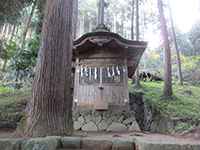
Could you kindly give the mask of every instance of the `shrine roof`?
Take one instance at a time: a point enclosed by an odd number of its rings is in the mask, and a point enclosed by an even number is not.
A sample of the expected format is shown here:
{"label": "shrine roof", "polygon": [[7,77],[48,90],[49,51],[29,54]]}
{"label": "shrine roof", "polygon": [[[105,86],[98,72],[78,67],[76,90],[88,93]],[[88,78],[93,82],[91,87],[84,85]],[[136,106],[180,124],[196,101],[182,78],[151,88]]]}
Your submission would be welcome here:
{"label": "shrine roof", "polygon": [[[73,51],[75,55],[81,52],[82,53],[86,53],[89,51],[96,49],[102,48],[111,49],[115,49],[117,48],[121,50],[125,50],[127,49],[132,51],[133,50],[139,51],[141,50],[143,54],[143,52],[147,46],[147,42],[141,41],[134,41],[125,39],[119,35],[115,33],[106,31],[107,30],[99,30],[85,34],[78,39],[74,41],[73,47]],[[130,54],[130,51],[129,52]]]}

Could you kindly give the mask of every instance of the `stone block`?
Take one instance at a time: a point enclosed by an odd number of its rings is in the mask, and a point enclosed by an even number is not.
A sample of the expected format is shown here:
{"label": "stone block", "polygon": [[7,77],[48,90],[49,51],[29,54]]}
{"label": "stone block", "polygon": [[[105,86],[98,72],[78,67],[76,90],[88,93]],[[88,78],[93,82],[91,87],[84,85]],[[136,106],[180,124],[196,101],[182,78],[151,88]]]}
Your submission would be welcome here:
{"label": "stone block", "polygon": [[117,140],[113,141],[113,143],[112,150],[134,150],[134,146],[135,147],[133,142],[120,140]]}
{"label": "stone block", "polygon": [[124,119],[124,118],[123,114],[122,116],[120,116],[118,120],[117,121],[117,122],[122,123]]}
{"label": "stone block", "polygon": [[173,141],[164,141],[166,142],[160,141],[155,142],[151,141],[139,140],[139,141],[137,140],[136,144],[136,148],[139,150],[199,150],[200,148],[200,144],[194,145],[196,144],[186,144]]}
{"label": "stone block", "polygon": [[132,123],[130,127],[129,126],[129,131],[136,131],[140,132],[141,130],[137,122],[135,121],[133,122]]}
{"label": "stone block", "polygon": [[80,130],[84,124],[82,122],[76,121],[75,121],[73,125],[74,125],[74,130]]}
{"label": "stone block", "polygon": [[101,116],[95,116],[94,115],[93,120],[96,124],[99,124],[101,122],[102,118]]}
{"label": "stone block", "polygon": [[26,141],[22,144],[21,150],[56,150],[60,145],[59,146],[60,142],[58,138],[59,137],[47,137],[45,138],[36,138],[30,139]]}
{"label": "stone block", "polygon": [[87,138],[88,139],[83,139],[82,143],[82,147],[80,148],[84,149],[99,150],[112,150],[112,141],[99,139]]}
{"label": "stone block", "polygon": [[0,139],[0,149],[3,150],[20,150],[20,146],[22,142],[23,144],[23,140],[21,139]]}
{"label": "stone block", "polygon": [[63,148],[69,148],[76,149],[80,149],[81,145],[81,138],[79,137],[65,137],[61,138],[61,143]]}
{"label": "stone block", "polygon": [[126,126],[123,124],[115,122],[114,122],[108,127],[107,131],[119,132],[126,131],[128,130]]}
{"label": "stone block", "polygon": [[107,129],[109,125],[108,125],[107,121],[103,120],[98,124],[98,127],[99,131],[106,131],[106,129]]}
{"label": "stone block", "polygon": [[135,121],[135,117],[130,117],[132,118],[127,118],[127,119],[123,121],[123,124],[127,125],[130,124]]}
{"label": "stone block", "polygon": [[85,122],[85,120],[83,116],[81,116],[78,118],[78,122],[82,123],[83,125]]}
{"label": "stone block", "polygon": [[93,119],[91,115],[87,115],[86,117],[85,115],[85,121],[88,122],[92,121],[92,119]]}
{"label": "stone block", "polygon": [[85,131],[98,131],[98,129],[95,123],[91,121],[92,122],[89,122],[82,127],[82,130]]}

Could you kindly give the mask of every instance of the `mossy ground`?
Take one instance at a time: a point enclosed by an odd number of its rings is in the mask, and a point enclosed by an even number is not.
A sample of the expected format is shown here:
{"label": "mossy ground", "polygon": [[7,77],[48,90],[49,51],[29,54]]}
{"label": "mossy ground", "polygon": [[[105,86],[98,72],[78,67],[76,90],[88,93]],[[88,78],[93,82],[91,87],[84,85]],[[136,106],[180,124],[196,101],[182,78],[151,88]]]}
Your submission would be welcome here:
{"label": "mossy ground", "polygon": [[21,90],[15,90],[3,87],[0,87],[0,125],[1,129],[3,127],[4,129],[7,125],[10,128],[14,128],[21,118],[22,118],[27,100],[30,99],[30,90],[25,90],[27,91]]}
{"label": "mossy ground", "polygon": [[16,90],[3,87],[0,87],[0,107],[3,106],[9,105],[11,104],[15,104],[22,101],[23,100],[29,98],[31,94],[30,90]]}
{"label": "mossy ground", "polygon": [[[140,91],[144,93],[144,95],[146,102],[152,105],[157,108],[158,111],[165,115],[169,115],[172,117],[191,118],[196,119],[200,119],[200,86],[196,86],[188,85],[181,86],[177,84],[173,84],[173,91],[174,95],[173,95],[172,99],[164,99],[162,96],[163,86],[163,82],[141,82],[141,86],[143,86],[139,89],[134,89],[133,85],[131,85],[131,81],[129,81],[129,91],[132,92]],[[10,105],[14,105],[24,100],[30,99],[31,91],[29,90],[15,90],[7,88],[1,87],[0,88],[0,108],[5,107]]]}
{"label": "mossy ground", "polygon": [[[143,92],[144,94],[145,101],[149,104],[159,113],[163,116],[166,116],[172,118],[179,118],[187,120],[191,120],[194,122],[199,122],[200,120],[200,86],[196,85],[195,86],[191,85],[187,85],[181,86],[177,83],[173,83],[173,94],[172,98],[168,99],[163,98],[162,94],[163,92],[163,82],[141,82],[141,88],[139,89],[135,89],[133,85],[132,86],[131,81],[129,81],[129,91],[132,92]],[[176,128],[190,128],[191,126],[192,125],[182,123],[184,124],[178,124],[180,125]]]}

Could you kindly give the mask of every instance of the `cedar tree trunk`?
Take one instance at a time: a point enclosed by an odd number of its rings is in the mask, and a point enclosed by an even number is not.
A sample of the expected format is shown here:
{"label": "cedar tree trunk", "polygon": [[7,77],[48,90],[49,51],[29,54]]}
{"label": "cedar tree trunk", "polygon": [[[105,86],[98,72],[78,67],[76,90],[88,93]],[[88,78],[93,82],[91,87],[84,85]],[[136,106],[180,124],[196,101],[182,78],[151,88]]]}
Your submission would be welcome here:
{"label": "cedar tree trunk", "polygon": [[170,18],[171,22],[172,34],[172,36],[174,43],[175,48],[177,56],[178,71],[180,85],[183,85],[183,81],[182,68],[181,63],[180,52],[178,47],[178,43],[177,42],[175,29],[174,24],[174,22],[171,9],[170,4],[169,5]]}
{"label": "cedar tree trunk", "polygon": [[26,37],[28,32],[29,26],[30,28],[32,17],[33,19],[34,12],[36,8],[38,0],[35,0],[33,3],[33,7],[32,5],[30,16],[29,15],[28,20],[24,31],[22,37],[22,42],[21,47],[23,50],[25,43]]}
{"label": "cedar tree trunk", "polygon": [[34,80],[33,87],[33,91],[31,103],[29,105],[29,112],[27,120],[26,133],[27,136],[38,137],[38,136],[71,135],[73,127],[72,124],[72,106],[71,83],[72,44],[72,12],[73,0],[47,0],[45,16],[43,24],[42,35],[42,41],[39,54],[39,59],[36,70],[36,76]]}
{"label": "cedar tree trunk", "polygon": [[171,97],[173,93],[172,90],[172,81],[171,64],[171,53],[169,41],[168,36],[167,26],[166,21],[164,14],[163,4],[162,0],[158,0],[157,3],[158,1],[159,18],[161,26],[161,34],[163,39],[163,43],[165,50],[165,56],[164,73],[164,87],[163,96],[166,97]]}
{"label": "cedar tree trunk", "polygon": [[78,0],[73,0],[73,26],[74,24],[73,29],[73,39],[76,39],[77,35],[78,21]]}
{"label": "cedar tree trunk", "polygon": [[[140,37],[139,33],[140,35],[139,24],[139,0],[136,0],[136,40],[139,41],[139,35]],[[135,87],[138,88],[142,85],[140,85],[139,74],[139,63],[138,66],[136,70],[135,77]]]}

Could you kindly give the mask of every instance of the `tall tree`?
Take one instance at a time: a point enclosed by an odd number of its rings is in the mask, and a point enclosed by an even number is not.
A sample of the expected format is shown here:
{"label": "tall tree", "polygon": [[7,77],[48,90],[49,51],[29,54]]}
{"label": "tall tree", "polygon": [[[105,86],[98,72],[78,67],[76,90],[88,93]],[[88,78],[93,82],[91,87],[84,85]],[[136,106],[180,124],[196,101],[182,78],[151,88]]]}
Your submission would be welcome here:
{"label": "tall tree", "polygon": [[10,41],[12,41],[15,35],[16,29],[16,25],[13,25],[12,32],[10,36],[9,42]]}
{"label": "tall tree", "polygon": [[134,40],[134,22],[135,8],[135,0],[132,0],[131,5],[132,5],[131,8],[131,39]]}
{"label": "tall tree", "polygon": [[[134,40],[135,38],[134,31],[134,26],[135,28],[134,24],[135,12],[135,0],[131,0],[131,40]],[[133,82],[134,84],[135,76],[135,75],[133,75]]]}
{"label": "tall tree", "polygon": [[21,47],[23,50],[23,46],[24,47],[27,34],[29,28],[31,23],[31,21],[33,17],[35,9],[37,5],[38,0],[34,0],[31,10],[31,12],[28,18],[28,20],[25,27],[24,32],[23,30],[22,41]]}
{"label": "tall tree", "polygon": [[189,33],[189,39],[193,47],[193,49],[192,53],[188,54],[191,55],[195,56],[200,55],[200,21],[199,21],[193,25],[192,28]]}
{"label": "tall tree", "polygon": [[0,3],[0,23],[5,23],[5,22],[9,23],[13,23],[11,22],[18,20],[21,15],[21,10],[26,7],[32,3],[32,0],[1,0]]}
{"label": "tall tree", "polygon": [[170,0],[169,1],[169,7],[170,19],[171,23],[172,35],[172,39],[173,39],[176,52],[177,56],[177,61],[178,69],[179,81],[181,85],[183,85],[183,81],[182,70],[181,62],[180,53],[178,46],[177,40],[176,37],[176,33],[174,25],[174,19],[173,21],[172,11],[170,5]]}
{"label": "tall tree", "polygon": [[27,117],[26,134],[28,136],[41,136],[62,135],[71,134],[73,129],[72,122],[72,107],[71,82],[72,44],[72,26],[73,0],[47,0],[45,16],[43,24],[42,33],[42,40],[39,55],[39,60],[36,69],[36,76],[34,80],[32,98],[29,105],[30,110]]}
{"label": "tall tree", "polygon": [[45,5],[47,0],[38,0],[37,11],[38,18],[38,22],[36,26],[36,33],[39,35],[41,35],[42,29],[43,20],[45,11]]}
{"label": "tall tree", "polygon": [[90,31],[90,21],[88,13],[89,12],[85,12],[84,15],[84,33],[86,33]]}
{"label": "tall tree", "polygon": [[164,13],[163,2],[162,0],[157,0],[158,7],[159,13],[159,17],[161,28],[161,35],[163,39],[163,44],[165,51],[165,56],[164,73],[164,87],[163,96],[166,97],[171,97],[173,93],[172,90],[172,80],[171,57],[170,43],[168,37],[168,33],[166,21]]}
{"label": "tall tree", "polygon": [[75,40],[77,36],[78,22],[78,0],[73,0],[73,26],[74,24],[73,29],[73,37]]}
{"label": "tall tree", "polygon": [[[135,25],[136,29],[136,41],[139,41],[140,34],[139,36],[140,33],[139,22],[139,0],[136,0],[136,27]],[[139,73],[139,64],[136,70],[136,71],[135,75],[136,73],[135,77],[136,75],[135,80],[135,85],[136,87],[140,87],[141,85],[140,86]]]}

